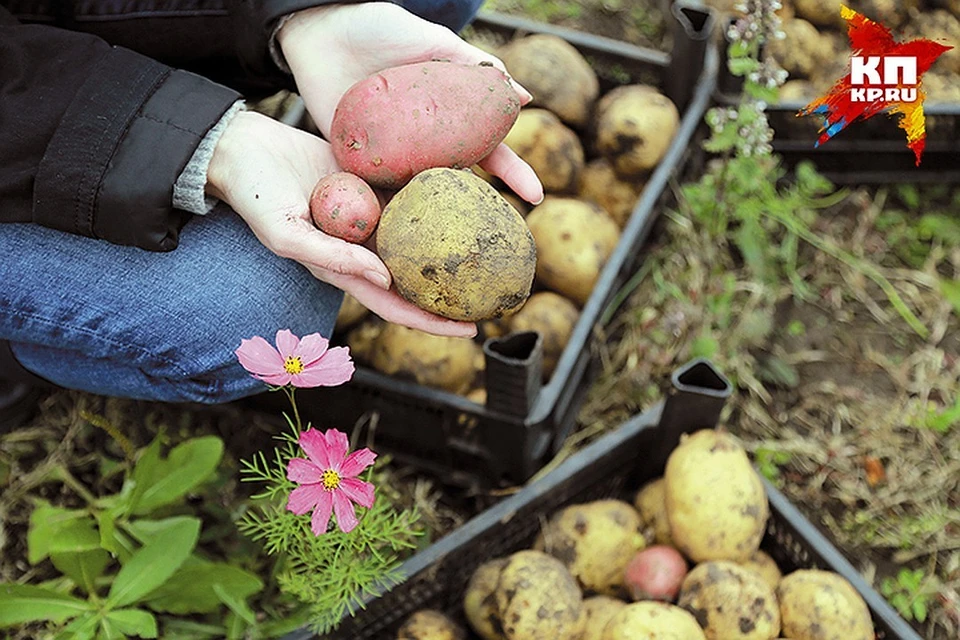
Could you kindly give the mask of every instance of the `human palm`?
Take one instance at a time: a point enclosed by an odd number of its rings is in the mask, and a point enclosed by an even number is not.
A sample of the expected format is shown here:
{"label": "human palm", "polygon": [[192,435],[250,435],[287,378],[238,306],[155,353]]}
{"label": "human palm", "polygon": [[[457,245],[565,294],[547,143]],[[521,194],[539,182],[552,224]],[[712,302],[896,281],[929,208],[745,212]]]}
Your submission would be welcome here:
{"label": "human palm", "polygon": [[362,304],[386,320],[442,335],[470,336],[476,333],[474,324],[448,320],[421,310],[390,290],[390,273],[378,256],[367,248],[324,234],[313,225],[308,201],[315,185],[323,176],[338,170],[330,145],[322,139],[256,113],[245,112],[237,115],[227,128],[219,142],[208,170],[208,190],[215,196],[225,201],[243,218],[262,244],[281,257],[293,259],[304,265],[314,276],[351,294]]}

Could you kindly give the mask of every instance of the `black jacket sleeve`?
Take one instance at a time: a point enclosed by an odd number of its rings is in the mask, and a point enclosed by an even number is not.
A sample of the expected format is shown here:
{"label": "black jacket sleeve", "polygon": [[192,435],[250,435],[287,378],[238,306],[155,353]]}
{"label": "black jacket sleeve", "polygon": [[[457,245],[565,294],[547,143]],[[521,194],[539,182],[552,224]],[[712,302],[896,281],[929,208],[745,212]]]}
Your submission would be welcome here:
{"label": "black jacket sleeve", "polygon": [[[259,79],[267,86],[279,87],[285,77],[271,64],[266,42],[277,19],[288,12],[324,3],[290,0],[270,2],[4,2],[0,9],[0,222],[33,222],[65,231],[162,252],[176,248],[180,229],[190,214],[172,209],[172,187],[204,135],[241,95],[235,90],[183,69],[175,69],[156,59],[175,62],[194,47],[196,68],[231,58],[244,76]],[[117,44],[134,45],[148,55]],[[112,35],[111,43],[99,35]]]}

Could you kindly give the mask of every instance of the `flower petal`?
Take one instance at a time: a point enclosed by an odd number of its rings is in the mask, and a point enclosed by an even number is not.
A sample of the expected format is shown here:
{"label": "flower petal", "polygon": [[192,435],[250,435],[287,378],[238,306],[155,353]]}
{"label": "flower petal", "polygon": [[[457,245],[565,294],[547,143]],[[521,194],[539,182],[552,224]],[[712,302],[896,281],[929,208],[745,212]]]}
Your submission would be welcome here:
{"label": "flower petal", "polygon": [[363,448],[352,453],[342,462],[339,473],[341,477],[348,478],[354,477],[371,465],[376,460],[377,454],[367,448]]}
{"label": "flower petal", "polygon": [[375,496],[375,489],[373,484],[354,478],[342,478],[340,484],[340,490],[352,501],[364,507],[369,508],[373,507]]}
{"label": "flower petal", "polygon": [[284,360],[294,352],[298,346],[300,341],[290,330],[285,329],[277,331],[276,340],[277,348],[282,359]]}
{"label": "flower petal", "polygon": [[321,482],[323,470],[311,461],[300,458],[294,458],[289,461],[287,468],[287,479],[300,484],[315,484]]}
{"label": "flower petal", "polygon": [[328,458],[332,469],[339,473],[349,448],[349,442],[346,434],[335,429],[329,429],[324,435],[327,444]]}
{"label": "flower petal", "polygon": [[337,489],[332,492],[333,506],[338,525],[344,533],[349,533],[357,526],[358,522],[353,504],[343,491]]}
{"label": "flower petal", "polygon": [[294,355],[299,356],[304,366],[307,367],[322,357],[326,352],[329,345],[329,341],[318,333],[313,333],[303,337],[300,342],[298,347],[295,351]]}
{"label": "flower petal", "polygon": [[283,372],[266,375],[255,375],[255,377],[272,386],[282,387],[291,382],[292,375],[284,371]]}
{"label": "flower petal", "polygon": [[[310,459],[321,471],[333,468],[333,464],[330,454],[329,447],[325,438],[317,429],[310,428],[300,434],[299,443],[301,447]],[[339,458],[335,461],[339,462]]]}
{"label": "flower petal", "polygon": [[310,484],[301,486],[293,490],[288,497],[287,510],[299,515],[303,515],[315,507],[322,498],[322,494],[329,492],[324,489],[322,485],[316,484]]}
{"label": "flower petal", "polygon": [[239,348],[234,351],[241,365],[250,373],[262,375],[268,375],[283,372],[284,362],[277,350],[262,337],[256,336],[250,339],[243,339]]}
{"label": "flower petal", "polygon": [[311,519],[311,529],[316,536],[326,533],[327,528],[330,518],[333,505],[333,493],[324,489],[323,494],[318,502]]}

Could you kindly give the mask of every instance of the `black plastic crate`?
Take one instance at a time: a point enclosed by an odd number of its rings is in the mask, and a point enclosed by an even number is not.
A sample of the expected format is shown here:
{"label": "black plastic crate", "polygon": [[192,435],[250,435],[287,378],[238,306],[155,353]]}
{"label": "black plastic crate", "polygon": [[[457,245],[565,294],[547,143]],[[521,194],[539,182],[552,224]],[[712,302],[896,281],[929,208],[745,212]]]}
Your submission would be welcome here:
{"label": "black plastic crate", "polygon": [[525,482],[568,436],[598,365],[590,352],[594,326],[607,303],[626,280],[639,259],[639,253],[667,196],[668,182],[697,155],[693,139],[713,95],[718,65],[717,52],[708,44],[714,18],[711,10],[679,3],[673,12],[677,18],[674,49],[670,55],[601,37],[508,16],[484,13],[471,25],[474,30],[502,40],[530,33],[549,33],[561,36],[580,50],[599,73],[602,89],[634,82],[658,84],[683,113],[678,133],[658,167],[653,171],[611,257],[606,264],[550,380],[545,385],[540,382],[540,348],[534,334],[508,341],[488,340],[484,347],[487,364],[485,375],[488,399],[485,407],[457,395],[379,373],[367,367],[358,367],[351,383],[332,389],[304,389],[299,393],[301,415],[320,426],[362,424],[363,439],[369,429],[379,451],[391,454],[396,460],[435,474],[451,485],[478,487]]}
{"label": "black plastic crate", "polygon": [[[404,563],[399,570],[406,579],[378,598],[368,600],[366,609],[345,620],[337,631],[325,637],[329,640],[364,640],[396,638],[397,629],[412,612],[424,608],[441,609],[466,627],[461,600],[473,571],[483,562],[530,547],[540,529],[542,518],[567,505],[608,497],[632,498],[633,493],[645,482],[662,474],[669,453],[676,447],[682,434],[716,426],[731,384],[705,360],[695,360],[674,373],[666,402],[636,417],[574,455],[551,473],[486,511]],[[820,568],[835,571],[849,581],[863,597],[871,611],[878,640],[921,640],[919,636],[858,573],[839,551],[774,487],[766,482],[771,514],[762,548],[771,554],[785,573],[798,568]],[[313,635],[305,630],[289,636],[287,640],[305,640]]]}

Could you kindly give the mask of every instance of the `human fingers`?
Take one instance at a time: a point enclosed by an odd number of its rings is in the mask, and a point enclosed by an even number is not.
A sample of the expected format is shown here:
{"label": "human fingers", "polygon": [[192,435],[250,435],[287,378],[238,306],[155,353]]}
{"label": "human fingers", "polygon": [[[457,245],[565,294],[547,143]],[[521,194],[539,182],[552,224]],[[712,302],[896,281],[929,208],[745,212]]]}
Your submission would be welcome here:
{"label": "human fingers", "polygon": [[402,298],[395,290],[388,291],[372,285],[366,280],[350,275],[335,273],[315,273],[316,276],[349,293],[368,309],[388,322],[402,325],[436,335],[454,337],[474,337],[478,329],[474,323],[451,320],[425,311]]}
{"label": "human fingers", "polygon": [[544,197],[543,187],[533,168],[505,144],[500,144],[494,151],[478,163],[480,167],[489,173],[499,177],[518,195],[525,200],[535,205],[541,203]]}

